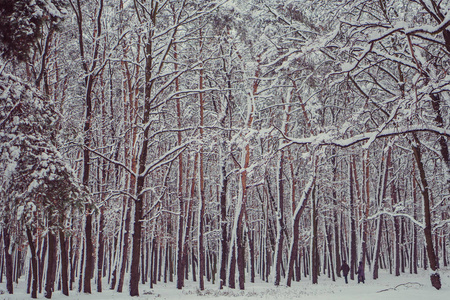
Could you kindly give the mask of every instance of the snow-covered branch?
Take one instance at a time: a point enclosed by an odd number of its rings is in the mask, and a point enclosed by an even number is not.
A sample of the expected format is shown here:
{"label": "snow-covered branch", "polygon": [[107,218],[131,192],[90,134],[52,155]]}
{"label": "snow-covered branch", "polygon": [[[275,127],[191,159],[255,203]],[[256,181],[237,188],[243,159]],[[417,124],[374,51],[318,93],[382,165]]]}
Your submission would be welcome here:
{"label": "snow-covered branch", "polygon": [[279,130],[280,134],[289,142],[281,146],[279,150],[283,149],[293,144],[303,145],[307,145],[309,144],[321,146],[330,145],[345,148],[361,142],[373,139],[374,137],[379,138],[387,137],[416,132],[428,132],[450,137],[450,130],[432,125],[413,125],[409,126],[401,126],[394,128],[389,128],[378,131],[367,132],[355,135],[349,138],[341,139],[343,138],[337,138],[327,133],[325,133],[306,138],[294,138],[286,136]]}
{"label": "snow-covered branch", "polygon": [[[174,160],[177,159],[178,155],[184,151],[191,143],[190,141],[173,148],[157,159],[151,164],[146,167],[145,171],[141,174],[138,175],[146,177],[148,174],[164,165],[170,163]],[[169,159],[166,159],[171,156],[173,155],[173,157]]]}
{"label": "snow-covered branch", "polygon": [[103,154],[91,148],[85,146],[84,148],[97,155],[109,162],[124,169],[126,171],[131,175],[135,177],[136,175],[136,173],[134,172],[123,163],[110,158]]}
{"label": "snow-covered branch", "polygon": [[425,224],[418,221],[415,218],[408,214],[404,213],[396,213],[385,211],[380,211],[375,214],[371,216],[368,217],[367,220],[377,219],[380,215],[387,215],[393,217],[404,217],[409,219],[415,224],[421,228],[423,229],[425,228]]}

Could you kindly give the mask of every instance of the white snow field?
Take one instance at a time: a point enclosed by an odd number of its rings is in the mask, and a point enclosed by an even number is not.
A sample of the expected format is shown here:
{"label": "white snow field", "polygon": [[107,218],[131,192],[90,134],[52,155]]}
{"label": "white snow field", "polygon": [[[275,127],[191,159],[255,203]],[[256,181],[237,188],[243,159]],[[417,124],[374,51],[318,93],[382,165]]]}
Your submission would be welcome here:
{"label": "white snow field", "polygon": [[[218,290],[218,285],[213,285],[207,281],[205,291],[199,291],[197,282],[187,281],[184,290],[176,290],[176,283],[157,283],[152,290],[146,285],[140,285],[140,297],[129,297],[127,290],[127,281],[122,294],[105,288],[101,294],[94,291],[91,295],[72,291],[69,297],[62,295],[60,291],[54,292],[52,299],[108,300],[121,299],[167,299],[182,300],[205,299],[233,299],[237,300],[250,299],[273,299],[338,300],[356,299],[361,300],[450,300],[450,268],[440,270],[442,285],[441,290],[437,290],[431,286],[428,272],[421,270],[417,276],[406,273],[396,277],[381,270],[379,279],[373,280],[368,276],[365,284],[357,284],[357,280],[349,280],[349,284],[345,284],[343,278],[337,278],[335,283],[323,274],[319,279],[319,284],[314,285],[305,277],[299,282],[293,282],[292,287],[281,286],[277,287],[270,283],[261,282],[253,283],[247,283],[244,291],[226,288],[222,290]],[[30,295],[26,294],[26,282],[21,281],[13,286],[15,290],[13,295],[6,294],[6,287],[4,282],[0,284],[0,299],[10,300],[23,299],[30,299]],[[45,299],[44,294],[38,294],[38,299]],[[366,269],[366,276],[371,274]],[[108,287],[106,280],[103,287]],[[92,290],[97,290],[94,284]]]}

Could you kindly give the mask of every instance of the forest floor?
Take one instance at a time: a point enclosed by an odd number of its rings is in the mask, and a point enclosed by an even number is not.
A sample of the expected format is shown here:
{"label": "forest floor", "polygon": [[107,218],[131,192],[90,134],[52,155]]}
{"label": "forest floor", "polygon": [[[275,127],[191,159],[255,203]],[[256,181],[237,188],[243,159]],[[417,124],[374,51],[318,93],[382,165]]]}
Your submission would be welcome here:
{"label": "forest floor", "polygon": [[[291,289],[285,286],[274,287],[272,284],[263,282],[247,283],[244,291],[229,289],[218,290],[218,286],[207,282],[204,292],[198,289],[198,282],[187,281],[184,290],[177,290],[174,283],[157,283],[152,290],[146,285],[140,285],[140,299],[181,300],[191,300],[214,299],[218,300],[231,299],[239,300],[248,299],[254,300],[259,299],[286,299],[325,300],[346,300],[350,299],[367,300],[391,299],[400,300],[450,300],[450,268],[440,269],[442,288],[438,291],[431,286],[429,272],[421,270],[420,274],[414,275],[407,273],[397,277],[381,271],[379,280],[371,280],[369,275],[364,284],[357,284],[357,280],[350,280],[346,285],[343,278],[339,278],[334,282],[326,276],[322,275],[319,279],[319,284],[313,285],[309,280],[304,278],[299,282],[293,282]],[[107,289],[100,293],[95,292],[90,295],[71,291],[69,297],[63,296],[60,291],[55,292],[52,299],[106,300],[138,299],[127,295],[127,284],[124,293],[118,293]],[[26,294],[26,284],[23,280],[13,286],[15,290],[14,295],[6,295],[6,287],[4,282],[0,284],[0,299],[13,300],[30,299],[30,295]],[[45,299],[43,294],[39,294],[38,299]]]}

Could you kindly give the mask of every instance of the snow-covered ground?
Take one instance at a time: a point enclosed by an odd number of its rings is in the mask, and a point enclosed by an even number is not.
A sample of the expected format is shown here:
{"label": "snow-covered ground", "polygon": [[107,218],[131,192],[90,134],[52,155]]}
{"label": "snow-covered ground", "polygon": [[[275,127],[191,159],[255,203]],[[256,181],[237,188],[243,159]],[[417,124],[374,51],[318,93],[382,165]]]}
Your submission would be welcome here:
{"label": "snow-covered ground", "polygon": [[[428,272],[423,271],[418,275],[403,274],[398,277],[381,272],[378,280],[371,280],[369,275],[365,284],[359,284],[355,281],[349,280],[349,284],[345,284],[343,278],[339,278],[334,282],[322,275],[319,279],[319,285],[313,285],[305,278],[298,282],[294,282],[291,288],[283,286],[275,287],[271,283],[258,282],[253,284],[246,283],[246,291],[228,289],[218,290],[218,286],[207,283],[205,291],[199,291],[197,282],[188,281],[185,288],[181,291],[176,289],[175,283],[159,283],[151,289],[141,284],[139,299],[172,299],[177,300],[210,299],[234,299],[238,300],[249,299],[274,299],[337,300],[357,299],[362,300],[391,300],[450,300],[450,269],[441,270],[442,289],[438,291],[431,286]],[[95,293],[88,295],[72,291],[69,298],[64,296],[58,291],[54,293],[52,299],[69,299],[92,300],[137,299],[129,296],[127,292],[121,293],[106,290],[102,293]],[[15,295],[0,294],[0,299],[10,300],[23,299],[31,299],[25,292],[25,281],[14,286],[15,290]],[[0,293],[6,290],[5,283],[0,283]],[[43,294],[39,294],[38,299],[45,299]]]}

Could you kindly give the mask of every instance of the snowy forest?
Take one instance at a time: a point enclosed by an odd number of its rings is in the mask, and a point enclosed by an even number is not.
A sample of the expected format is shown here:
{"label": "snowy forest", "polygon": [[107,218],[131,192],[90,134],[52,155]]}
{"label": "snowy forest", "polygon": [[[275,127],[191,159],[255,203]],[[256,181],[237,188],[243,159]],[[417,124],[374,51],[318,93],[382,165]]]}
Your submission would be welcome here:
{"label": "snowy forest", "polygon": [[450,0],[437,0],[0,0],[0,282],[5,282],[6,292],[13,295],[15,283],[23,280],[30,298],[50,297],[58,290],[64,295],[114,290],[132,296],[140,296],[140,285],[153,286],[163,282],[181,290],[189,279],[202,291],[207,283],[220,288],[244,289],[257,279],[273,286],[288,286],[307,281],[320,285],[322,276],[337,281],[343,260],[349,262],[351,280],[361,260],[370,280],[378,279],[381,269],[396,276],[428,269],[428,284],[439,290],[444,282],[440,270],[448,265],[450,257]]}

